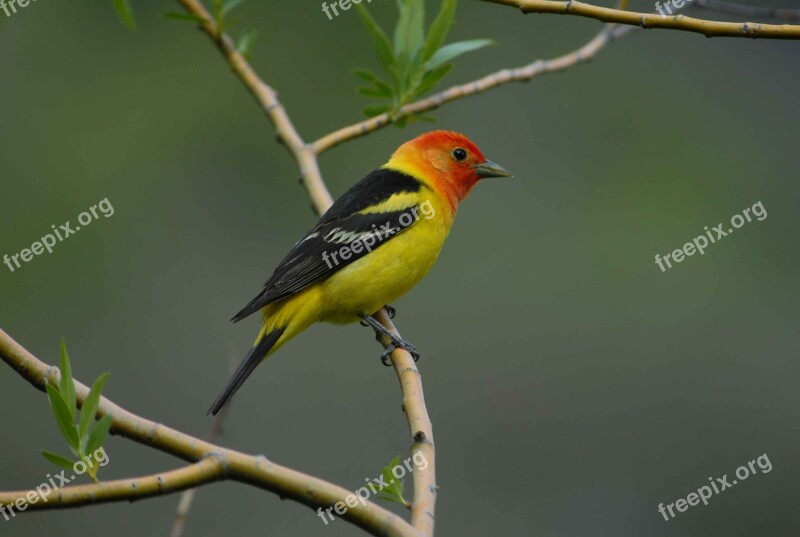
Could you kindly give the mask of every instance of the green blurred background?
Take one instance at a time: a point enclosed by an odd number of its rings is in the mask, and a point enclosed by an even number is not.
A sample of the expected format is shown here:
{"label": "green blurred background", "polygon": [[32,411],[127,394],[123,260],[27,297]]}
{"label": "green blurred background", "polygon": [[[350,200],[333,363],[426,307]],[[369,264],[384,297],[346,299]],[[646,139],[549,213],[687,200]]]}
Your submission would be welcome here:
{"label": "green blurred background", "polygon": [[[684,32],[647,31],[613,44],[589,64],[456,102],[436,112],[437,126],[465,132],[493,159],[515,172],[515,180],[483,182],[466,202],[435,270],[398,304],[398,328],[423,352],[421,367],[437,445],[439,493],[437,535],[595,536],[796,536],[800,522],[798,311],[798,149],[800,117],[797,42],[705,38]],[[295,164],[275,141],[273,129],[206,37],[192,26],[160,17],[178,3],[138,1],[138,31],[130,32],[118,22],[110,1],[56,2],[41,0],[8,19],[0,13],[0,253],[14,254],[106,196],[116,210],[13,273],[0,264],[0,326],[40,358],[55,364],[60,337],[68,342],[76,377],[87,383],[110,370],[106,395],[135,413],[199,436],[209,431],[205,411],[255,337],[257,318],[233,326],[227,320],[255,294],[285,252],[314,222]],[[260,367],[233,403],[222,443],[355,489],[410,445],[395,374],[378,363],[379,349],[367,328],[315,326]],[[277,91],[301,133],[309,141],[357,119],[367,99],[356,94],[352,67],[378,67],[370,41],[352,9],[330,22],[316,0],[246,3],[237,29],[257,28],[253,65]],[[491,37],[500,45],[461,58],[443,86],[574,50],[600,29],[599,22],[570,17],[520,14],[516,9],[465,0],[449,40]],[[257,489],[224,482],[201,489],[186,536],[341,536],[361,533],[341,519],[325,527],[313,511]],[[45,397],[0,364],[0,490],[34,487],[54,470],[38,450],[66,451]],[[28,515],[0,524],[0,535],[167,536],[178,496],[142,501]],[[382,162],[398,144],[433,127],[425,123],[386,129],[338,147],[320,159],[324,176],[335,197]],[[664,273],[653,261],[760,200],[769,214]],[[766,452],[773,471],[759,474],[665,523],[656,506],[674,501]],[[110,461],[100,477],[120,478],[176,468],[181,462],[115,437],[106,442]],[[392,0],[374,0],[368,8],[386,27],[397,16]],[[631,8],[653,12],[652,3],[639,1]],[[683,14],[715,17],[688,7]]]}

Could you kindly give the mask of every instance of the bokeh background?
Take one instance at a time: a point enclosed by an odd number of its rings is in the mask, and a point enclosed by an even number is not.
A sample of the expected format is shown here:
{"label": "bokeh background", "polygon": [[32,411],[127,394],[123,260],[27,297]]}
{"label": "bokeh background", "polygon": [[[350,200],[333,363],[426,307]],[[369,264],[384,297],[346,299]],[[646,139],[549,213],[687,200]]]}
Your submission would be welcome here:
{"label": "bokeh background", "polygon": [[[418,347],[438,453],[438,535],[635,536],[796,536],[800,522],[798,310],[798,149],[800,116],[797,42],[707,38],[678,31],[647,31],[614,43],[589,64],[457,102],[435,112],[437,126],[466,132],[494,160],[516,173],[515,180],[483,182],[464,205],[437,267],[413,292],[397,303],[399,329]],[[253,340],[259,320],[233,325],[227,320],[254,295],[284,253],[314,221],[294,163],[274,138],[273,129],[206,37],[189,25],[161,17],[178,3],[137,1],[138,30],[130,32],[118,22],[110,1],[33,3],[10,18],[0,16],[0,253],[14,254],[105,197],[116,210],[13,273],[0,264],[0,326],[39,357],[55,364],[60,337],[66,338],[77,378],[87,382],[110,370],[106,394],[133,412],[199,436],[210,430],[207,408]],[[366,327],[315,326],[260,367],[235,400],[221,442],[355,489],[410,445],[395,375],[377,361],[380,350]],[[246,3],[237,30],[257,28],[253,65],[274,86],[303,136],[310,140],[359,119],[367,99],[355,93],[354,66],[378,68],[371,44],[354,10],[328,21],[316,0]],[[464,57],[444,86],[576,49],[601,28],[598,22],[571,17],[523,15],[513,8],[462,1],[451,40],[490,36],[499,45]],[[361,531],[340,520],[325,527],[313,511],[254,488],[226,482],[201,489],[186,536],[345,536]],[[54,470],[38,450],[66,451],[45,397],[0,363],[0,490],[34,487]],[[28,514],[0,524],[2,536],[81,535],[166,536],[173,521],[177,495],[143,502]],[[334,196],[384,161],[396,145],[434,126],[423,124],[385,129],[337,148],[321,157],[322,172]],[[653,261],[760,200],[768,214],[665,273]],[[665,522],[656,506],[670,503],[765,453],[774,467]],[[100,477],[119,478],[174,468],[181,462],[115,437],[106,443],[110,461]],[[368,8],[387,27],[397,14],[391,0],[374,0]],[[687,7],[685,15],[715,16]],[[653,12],[649,1],[631,7]]]}

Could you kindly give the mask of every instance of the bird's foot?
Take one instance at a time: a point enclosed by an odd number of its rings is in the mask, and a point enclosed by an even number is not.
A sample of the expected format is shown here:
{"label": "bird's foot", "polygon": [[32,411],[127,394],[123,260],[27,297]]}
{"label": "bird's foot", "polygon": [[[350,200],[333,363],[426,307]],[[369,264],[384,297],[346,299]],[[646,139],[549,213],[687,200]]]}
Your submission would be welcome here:
{"label": "bird's foot", "polygon": [[390,354],[397,348],[402,348],[411,354],[415,362],[419,361],[420,354],[412,344],[406,341],[387,330],[382,324],[372,317],[368,315],[362,315],[362,324],[370,326],[375,330],[376,338],[381,343],[383,335],[388,338],[390,342],[385,348],[384,352],[381,355],[381,360],[384,365],[391,366]]}
{"label": "bird's foot", "polygon": [[415,363],[420,359],[420,354],[412,344],[400,338],[392,337],[390,344],[385,349],[380,358],[384,366],[391,366],[392,364],[390,357],[393,351],[397,348],[401,348],[410,353]]}

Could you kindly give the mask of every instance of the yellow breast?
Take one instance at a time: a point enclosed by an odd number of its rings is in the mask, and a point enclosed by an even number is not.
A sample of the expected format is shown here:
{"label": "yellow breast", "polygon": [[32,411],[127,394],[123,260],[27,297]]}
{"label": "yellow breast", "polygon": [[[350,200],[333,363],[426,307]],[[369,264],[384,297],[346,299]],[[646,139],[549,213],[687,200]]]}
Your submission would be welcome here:
{"label": "yellow breast", "polygon": [[[322,315],[324,321],[338,323],[347,323],[355,321],[361,313],[372,314],[386,304],[397,300],[417,284],[433,266],[449,232],[453,218],[441,198],[430,189],[424,187],[414,195],[418,203],[417,219],[409,223],[408,227],[369,254],[347,266],[319,284]],[[410,206],[408,199],[397,199],[398,209]]]}

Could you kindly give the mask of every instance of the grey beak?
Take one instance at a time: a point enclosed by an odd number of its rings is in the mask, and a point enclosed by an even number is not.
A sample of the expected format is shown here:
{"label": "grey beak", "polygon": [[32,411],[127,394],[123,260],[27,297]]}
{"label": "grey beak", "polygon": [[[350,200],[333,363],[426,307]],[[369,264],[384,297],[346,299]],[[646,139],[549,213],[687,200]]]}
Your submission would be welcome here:
{"label": "grey beak", "polygon": [[504,168],[495,162],[487,160],[485,162],[472,166],[480,178],[512,177],[512,174],[510,173]]}

